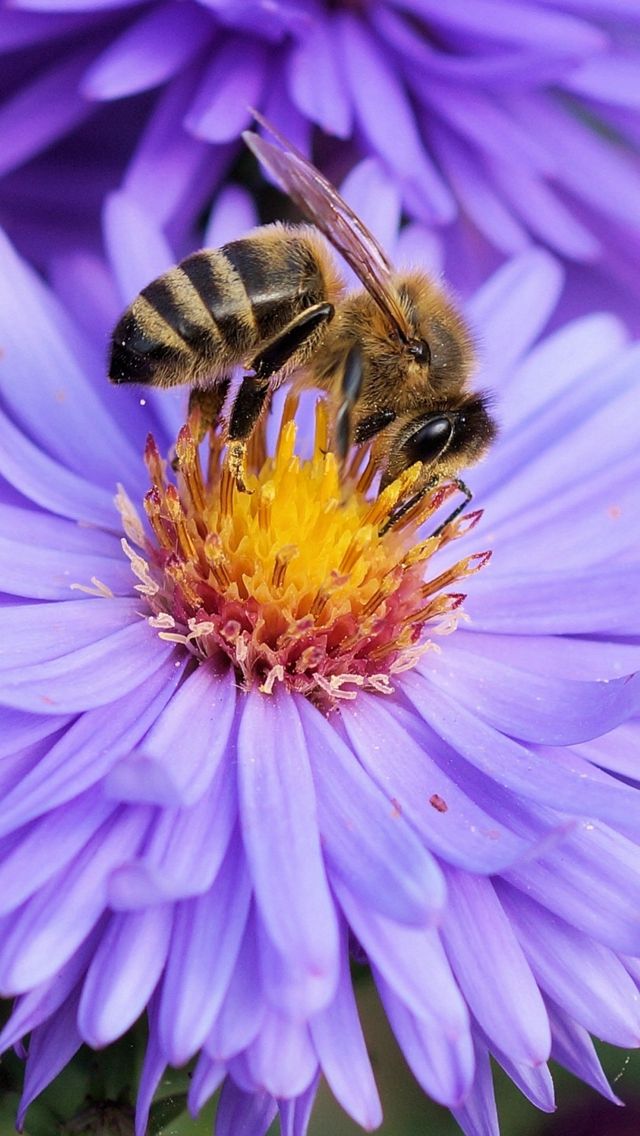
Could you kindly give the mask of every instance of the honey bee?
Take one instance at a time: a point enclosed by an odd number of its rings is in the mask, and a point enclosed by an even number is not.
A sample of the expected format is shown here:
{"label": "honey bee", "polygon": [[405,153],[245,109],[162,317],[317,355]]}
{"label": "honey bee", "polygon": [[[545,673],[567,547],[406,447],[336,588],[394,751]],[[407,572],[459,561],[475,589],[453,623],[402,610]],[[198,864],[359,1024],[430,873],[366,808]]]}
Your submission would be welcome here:
{"label": "honey bee", "polygon": [[[287,378],[328,392],[335,449],[342,461],[352,444],[370,443],[372,459],[380,475],[380,492],[414,463],[422,463],[421,477],[402,513],[431,486],[452,478],[483,455],[496,433],[486,396],[467,389],[474,361],[471,339],[462,317],[440,286],[422,270],[395,272],[381,246],[332,185],[268,123],[256,114],[277,145],[250,131],[242,135],[247,145],[313,225],[267,224],[220,248],[198,251],[145,287],[125,312],[113,332],[109,376],[114,383],[140,383],[163,387],[192,384],[190,405],[199,405],[207,425],[214,425],[222,413],[233,369],[240,364],[246,371],[229,412],[227,440],[230,467],[242,488],[245,447],[273,391]],[[338,251],[355,272],[363,288],[347,292],[329,245]],[[457,480],[469,500],[471,492]]]}

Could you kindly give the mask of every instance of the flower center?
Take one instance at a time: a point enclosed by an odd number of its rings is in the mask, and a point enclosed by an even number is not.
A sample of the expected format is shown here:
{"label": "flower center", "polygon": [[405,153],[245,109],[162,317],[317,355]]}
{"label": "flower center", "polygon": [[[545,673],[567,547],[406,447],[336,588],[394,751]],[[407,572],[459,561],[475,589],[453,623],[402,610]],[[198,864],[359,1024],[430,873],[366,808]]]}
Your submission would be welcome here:
{"label": "flower center", "polygon": [[265,429],[257,429],[248,449],[246,491],[239,490],[226,464],[223,438],[217,433],[210,435],[206,472],[196,443],[197,421],[182,427],[176,445],[177,481],[170,480],[153,438],[149,437],[145,454],[152,484],[144,502],[154,539],[125,516],[125,531],[141,547],[143,557],[123,542],[152,611],[151,621],[162,637],[182,643],[202,661],[228,656],[244,689],[256,686],[268,695],[279,681],[327,709],[340,697],[353,698],[360,687],[390,693],[390,675],[413,665],[431,642],[425,635],[452,630],[464,595],[444,589],[482,567],[490,553],[474,554],[428,580],[424,569],[434,553],[477,523],[479,511],[452,522],[420,540],[420,530],[455,489],[451,484],[433,488],[392,525],[393,512],[417,482],[421,467],[413,467],[375,499],[369,493],[376,471],[362,450],[354,453],[342,473],[329,444],[325,404],[317,402],[313,454],[305,460],[296,453],[296,397],[285,402],[279,436],[272,455],[267,454]]}

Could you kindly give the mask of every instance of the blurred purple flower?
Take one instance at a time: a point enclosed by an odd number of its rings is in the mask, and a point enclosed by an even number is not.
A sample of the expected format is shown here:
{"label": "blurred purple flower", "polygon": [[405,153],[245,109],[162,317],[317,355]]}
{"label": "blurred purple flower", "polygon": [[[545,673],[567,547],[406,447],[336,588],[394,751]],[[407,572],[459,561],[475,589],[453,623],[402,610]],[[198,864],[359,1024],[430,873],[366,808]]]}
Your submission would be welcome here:
{"label": "blurred purple flower", "polygon": [[[3,241],[0,250],[2,553],[0,561],[3,720],[0,828],[0,990],[19,997],[1,1040],[5,1047],[30,1034],[22,1112],[82,1044],[106,1046],[148,1010],[150,1036],[139,1092],[138,1133],[165,1066],[199,1056],[189,1095],[195,1113],[222,1082],[216,1136],[261,1136],[279,1109],[283,1132],[303,1135],[321,1073],[343,1107],[366,1129],[380,1122],[380,1106],[350,986],[349,947],[366,956],[391,1025],[418,1081],[430,1096],[451,1108],[467,1136],[494,1136],[498,1131],[489,1053],[539,1108],[554,1108],[549,1055],[614,1101],[588,1034],[628,1049],[640,1039],[640,822],[637,749],[639,567],[636,517],[638,349],[614,317],[593,314],[540,338],[562,288],[562,271],[546,253],[526,251],[495,274],[469,304],[468,316],[483,333],[483,379],[494,388],[503,433],[487,461],[470,478],[486,517],[481,542],[494,550],[493,566],[467,581],[469,622],[395,680],[391,697],[363,692],[328,717],[282,686],[275,695],[237,691],[233,671],[222,663],[192,669],[193,657],[150,627],[119,540],[122,534],[112,499],[116,481],[139,503],[148,485],[138,455],[148,428],[167,448],[181,417],[171,397],[142,399],[101,382],[105,334],[120,306],[173,256],[136,201],[122,193],[109,202],[106,224],[112,271],[92,258],[70,257],[58,269],[68,311]],[[230,191],[210,224],[215,241],[246,227],[249,198]],[[477,532],[460,540],[462,555],[477,551]],[[97,595],[68,590],[94,578]]]}
{"label": "blurred purple flower", "polygon": [[182,252],[195,241],[199,213],[224,180],[237,153],[239,132],[249,122],[248,105],[259,107],[304,149],[309,149],[312,125],[345,143],[317,148],[329,175],[338,179],[361,156],[374,155],[401,195],[406,214],[439,230],[447,248],[447,272],[457,285],[457,265],[471,260],[478,279],[533,241],[547,246],[569,263],[583,266],[574,305],[587,310],[612,274],[637,294],[640,247],[640,164],[638,160],[640,87],[639,9],[631,0],[426,0],[330,3],[276,0],[15,0],[0,14],[0,44],[5,60],[0,87],[1,172],[0,219],[35,261],[47,264],[54,244],[96,239],[99,208],[106,191],[120,186],[132,193]]}

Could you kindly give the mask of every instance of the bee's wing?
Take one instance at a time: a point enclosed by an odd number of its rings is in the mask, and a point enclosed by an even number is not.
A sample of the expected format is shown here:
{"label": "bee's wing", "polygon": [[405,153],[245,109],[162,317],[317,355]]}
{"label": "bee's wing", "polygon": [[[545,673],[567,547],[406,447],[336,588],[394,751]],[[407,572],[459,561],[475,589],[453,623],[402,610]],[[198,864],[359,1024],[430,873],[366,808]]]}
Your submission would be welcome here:
{"label": "bee's wing", "polygon": [[409,339],[412,334],[392,284],[392,266],[379,243],[327,179],[310,163],[269,123],[254,111],[254,117],[278,140],[279,146],[275,146],[257,134],[247,131],[243,135],[245,142],[259,160],[271,173],[294,202],[324,234],[351,267],[403,340]]}

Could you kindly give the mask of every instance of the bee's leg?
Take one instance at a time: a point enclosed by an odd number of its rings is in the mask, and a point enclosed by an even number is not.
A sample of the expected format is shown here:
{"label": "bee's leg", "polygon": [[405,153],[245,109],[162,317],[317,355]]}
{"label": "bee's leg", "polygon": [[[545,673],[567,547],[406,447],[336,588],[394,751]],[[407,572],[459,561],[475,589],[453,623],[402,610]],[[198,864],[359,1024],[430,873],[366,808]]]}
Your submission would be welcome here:
{"label": "bee's leg", "polygon": [[445,527],[457,519],[466,508],[473,498],[473,493],[466,484],[461,479],[457,478],[451,481],[465,496],[465,500],[452,511],[449,515],[434,531],[430,536],[437,536],[443,531]]}
{"label": "bee's leg", "polygon": [[[378,531],[381,537],[392,527],[416,505],[427,492],[434,488],[439,479],[434,478],[421,489],[401,503],[398,507],[390,516],[383,527]],[[430,538],[440,535],[445,527],[457,519],[473,498],[473,493],[461,479],[453,479],[452,483],[465,495],[465,500],[453,510],[441,524],[430,534]]]}
{"label": "bee's leg", "polygon": [[243,379],[232,407],[228,433],[228,465],[241,491],[245,489],[246,444],[260,417],[270,390],[270,377],[284,367],[307,340],[313,336],[321,326],[333,317],[334,307],[329,303],[322,303],[306,309],[287,325],[277,339],[272,342],[252,360],[251,366],[254,374],[248,375]]}
{"label": "bee's leg", "polygon": [[279,336],[254,358],[251,365],[258,379],[265,379],[283,369],[296,353],[311,337],[315,335],[321,326],[333,319],[335,308],[330,302],[317,304],[302,311],[285,327]]}
{"label": "bee's leg", "polygon": [[341,464],[345,460],[352,440],[351,423],[351,410],[358,398],[362,387],[363,371],[362,352],[358,344],[354,344],[348,353],[345,362],[341,388],[342,400],[336,415],[334,427],[335,440],[337,455]]}
{"label": "bee's leg", "polygon": [[219,423],[221,414],[230,387],[230,377],[225,377],[217,381],[214,386],[206,388],[192,387],[189,398],[188,415],[190,419],[195,411],[198,418],[198,435],[196,439],[197,445],[203,440],[209,430],[214,430]]}
{"label": "bee's leg", "polygon": [[236,395],[231,411],[228,432],[227,462],[238,487],[241,491],[246,491],[245,479],[246,469],[246,454],[247,440],[259,419],[269,393],[270,385],[268,380],[262,380],[250,375],[244,378]]}

